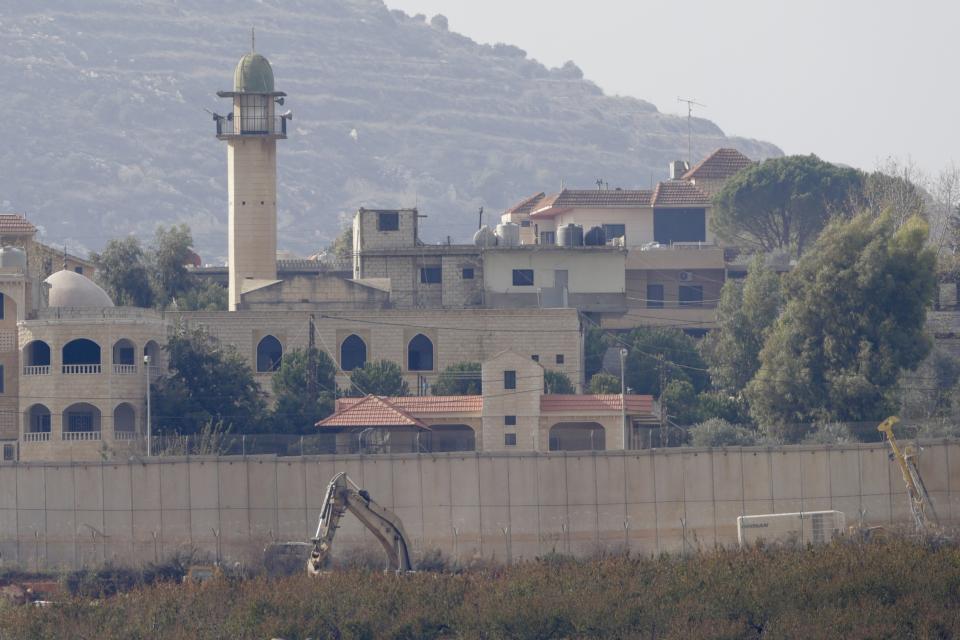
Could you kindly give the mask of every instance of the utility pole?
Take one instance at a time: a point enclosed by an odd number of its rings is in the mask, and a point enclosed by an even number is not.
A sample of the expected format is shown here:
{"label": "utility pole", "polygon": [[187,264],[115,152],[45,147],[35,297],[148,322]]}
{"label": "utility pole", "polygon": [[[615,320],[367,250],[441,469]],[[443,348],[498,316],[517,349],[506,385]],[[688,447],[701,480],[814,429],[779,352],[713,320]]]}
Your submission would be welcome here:
{"label": "utility pole", "polygon": [[688,167],[691,166],[691,143],[692,133],[691,135],[692,127],[692,109],[694,105],[701,107],[706,107],[706,105],[697,102],[693,99],[682,98],[678,97],[678,102],[683,102],[687,104],[688,110],[687,120],[688,134],[688,148],[687,159]]}
{"label": "utility pole", "polygon": [[657,354],[659,373],[660,395],[660,446],[666,448],[668,441],[668,424],[667,403],[664,393],[667,383],[667,377],[666,364],[663,354]]}
{"label": "utility pole", "polygon": [[626,415],[625,396],[626,387],[625,386],[625,360],[628,353],[627,348],[621,348],[619,352],[620,358],[621,388],[621,422],[623,434],[623,447],[625,451],[630,448],[628,444],[628,431]]}
{"label": "utility pole", "polygon": [[308,394],[312,401],[317,398],[316,356],[315,343],[315,315],[311,313],[308,319],[308,369],[307,378]]}

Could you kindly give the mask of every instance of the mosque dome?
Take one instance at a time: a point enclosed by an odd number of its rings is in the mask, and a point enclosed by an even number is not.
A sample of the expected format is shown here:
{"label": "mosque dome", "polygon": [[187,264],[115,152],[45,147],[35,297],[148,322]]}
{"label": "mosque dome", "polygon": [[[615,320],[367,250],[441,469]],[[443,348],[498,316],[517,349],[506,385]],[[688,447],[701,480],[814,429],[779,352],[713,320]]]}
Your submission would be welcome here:
{"label": "mosque dome", "polygon": [[274,93],[274,77],[271,65],[267,59],[260,54],[251,52],[243,56],[238,63],[235,71],[234,82],[234,91],[249,93]]}
{"label": "mosque dome", "polygon": [[69,270],[64,269],[49,276],[44,282],[50,286],[49,295],[49,307],[113,307],[114,305],[109,296],[103,289],[87,277]]}

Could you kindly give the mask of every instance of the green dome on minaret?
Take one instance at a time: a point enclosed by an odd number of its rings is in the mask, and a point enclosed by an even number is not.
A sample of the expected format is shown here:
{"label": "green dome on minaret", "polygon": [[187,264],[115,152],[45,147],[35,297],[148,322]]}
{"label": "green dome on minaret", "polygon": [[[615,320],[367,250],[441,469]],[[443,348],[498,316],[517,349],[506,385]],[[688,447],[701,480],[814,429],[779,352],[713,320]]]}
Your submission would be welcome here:
{"label": "green dome on minaret", "polygon": [[235,71],[234,82],[234,91],[245,93],[274,93],[274,77],[271,65],[267,59],[259,53],[252,52],[243,56],[238,63]]}

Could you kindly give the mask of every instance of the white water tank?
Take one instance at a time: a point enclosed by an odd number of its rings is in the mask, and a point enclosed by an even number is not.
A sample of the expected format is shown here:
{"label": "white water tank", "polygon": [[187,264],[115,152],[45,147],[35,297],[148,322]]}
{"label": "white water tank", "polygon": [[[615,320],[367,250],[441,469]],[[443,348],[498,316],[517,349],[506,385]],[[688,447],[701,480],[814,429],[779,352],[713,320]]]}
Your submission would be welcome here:
{"label": "white water tank", "polygon": [[520,246],[520,228],[518,224],[510,222],[498,224],[496,227],[496,234],[498,238],[498,242],[499,246],[512,247]]}
{"label": "white water tank", "polygon": [[482,247],[492,247],[497,245],[498,239],[495,233],[486,225],[484,225],[474,234],[473,239],[475,246]]}
{"label": "white water tank", "polygon": [[846,532],[845,515],[842,511],[830,510],[788,513],[741,516],[737,518],[738,540],[741,547],[748,546],[757,542],[804,545],[825,543]]}

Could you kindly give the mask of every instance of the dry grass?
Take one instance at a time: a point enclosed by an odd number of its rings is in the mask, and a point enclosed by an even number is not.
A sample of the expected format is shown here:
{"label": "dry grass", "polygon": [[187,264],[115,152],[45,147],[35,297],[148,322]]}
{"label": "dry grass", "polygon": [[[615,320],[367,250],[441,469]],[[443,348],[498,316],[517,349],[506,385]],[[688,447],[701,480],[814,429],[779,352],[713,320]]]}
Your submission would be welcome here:
{"label": "dry grass", "polygon": [[603,557],[579,562],[560,558],[514,566],[450,573],[420,573],[404,576],[357,570],[334,573],[316,580],[304,576],[276,579],[218,580],[201,585],[159,584],[96,601],[78,598],[47,608],[20,607],[0,609],[0,637],[21,639],[61,637],[111,639],[282,638],[545,638],[952,638],[960,634],[960,546],[897,539],[870,543],[841,542],[819,548],[718,551],[686,557],[666,556],[654,558]]}

